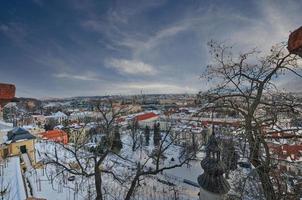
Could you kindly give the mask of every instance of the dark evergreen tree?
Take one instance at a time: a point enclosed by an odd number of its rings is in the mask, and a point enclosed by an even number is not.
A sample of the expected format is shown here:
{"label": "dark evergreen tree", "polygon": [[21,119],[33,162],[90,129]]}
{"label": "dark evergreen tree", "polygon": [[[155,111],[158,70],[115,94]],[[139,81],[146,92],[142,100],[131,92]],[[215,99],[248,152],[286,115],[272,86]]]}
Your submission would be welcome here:
{"label": "dark evergreen tree", "polygon": [[223,145],[222,160],[224,163],[226,167],[226,172],[225,174],[227,179],[229,175],[229,172],[234,170],[237,169],[237,164],[239,157],[239,156],[235,149],[234,142],[231,140],[225,140],[224,142],[223,140]]}
{"label": "dark evergreen tree", "polygon": [[158,146],[160,142],[161,138],[160,131],[160,124],[158,123],[154,123],[154,131],[153,138],[154,146]]}
{"label": "dark evergreen tree", "polygon": [[113,142],[112,146],[113,150],[120,151],[122,148],[123,147],[120,135],[119,128],[120,127],[116,126],[114,132]]}
{"label": "dark evergreen tree", "polygon": [[5,109],[4,107],[3,112],[3,119],[5,122],[9,122],[9,117],[10,119],[9,114],[9,109]]}
{"label": "dark evergreen tree", "polygon": [[139,125],[138,120],[134,119],[129,123],[128,128],[130,128],[130,135],[132,139],[132,151],[135,151],[137,149],[138,139],[139,139],[138,136]]}
{"label": "dark evergreen tree", "polygon": [[49,118],[49,119],[45,125],[44,126],[45,131],[53,130],[56,125],[58,125],[57,121],[55,119],[51,118]]}
{"label": "dark evergreen tree", "polygon": [[192,140],[192,142],[191,146],[192,144],[191,150],[192,148],[192,151],[196,153],[198,149],[198,144],[196,140],[196,134],[193,132],[191,132]]}
{"label": "dark evergreen tree", "polygon": [[145,141],[145,145],[148,146],[149,145],[150,135],[150,130],[149,126],[146,126],[144,131]]}

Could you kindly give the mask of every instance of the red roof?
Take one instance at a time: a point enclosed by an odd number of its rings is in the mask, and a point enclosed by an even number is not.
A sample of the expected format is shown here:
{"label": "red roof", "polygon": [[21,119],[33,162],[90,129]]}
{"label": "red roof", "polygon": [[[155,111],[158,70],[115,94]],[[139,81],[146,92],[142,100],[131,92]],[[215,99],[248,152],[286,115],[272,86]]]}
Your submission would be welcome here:
{"label": "red roof", "polygon": [[119,123],[126,121],[125,120],[125,118],[119,117],[121,118],[117,118],[116,122]]}
{"label": "red roof", "polygon": [[279,159],[287,159],[287,157],[290,157],[292,161],[296,160],[300,160],[299,159],[302,155],[301,156],[302,148],[302,144],[289,145],[287,144],[281,145],[269,144],[269,148],[271,149],[274,154],[277,154]]}
{"label": "red roof", "polygon": [[51,140],[58,142],[63,142],[64,144],[68,143],[68,137],[67,133],[62,130],[49,130],[51,131],[47,131],[39,134],[43,137],[41,138],[43,138]]}
{"label": "red roof", "polygon": [[204,125],[214,124],[215,125],[228,125],[236,127],[239,127],[240,126],[240,122],[238,121],[233,122],[219,121],[203,120],[200,122]]}
{"label": "red roof", "polygon": [[137,119],[135,120],[141,121],[156,117],[158,117],[158,115],[152,112],[148,113],[147,113],[139,115],[135,117]]}
{"label": "red roof", "polygon": [[283,139],[298,138],[302,138],[302,136],[298,135],[297,135],[294,133],[279,132],[277,133],[271,133],[273,134],[267,133],[268,134],[264,137],[268,138],[277,139]]}

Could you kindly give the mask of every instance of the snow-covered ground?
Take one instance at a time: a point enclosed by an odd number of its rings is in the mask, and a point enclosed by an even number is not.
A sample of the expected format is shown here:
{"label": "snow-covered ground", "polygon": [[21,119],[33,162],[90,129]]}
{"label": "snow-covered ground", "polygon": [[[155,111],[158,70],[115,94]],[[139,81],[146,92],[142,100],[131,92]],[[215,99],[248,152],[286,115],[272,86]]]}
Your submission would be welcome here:
{"label": "snow-covered ground", "polygon": [[1,120],[0,121],[0,131],[7,131],[12,129],[13,128],[13,124],[11,123],[7,123]]}
{"label": "snow-covered ground", "polygon": [[26,193],[24,187],[22,176],[20,168],[20,161],[19,157],[10,157],[0,163],[0,187],[1,191],[7,190],[6,191],[1,198],[2,198],[6,200],[11,200],[26,199]]}
{"label": "snow-covered ground", "polygon": [[[94,177],[89,178],[75,177],[75,181],[68,181],[68,177],[73,176],[66,172],[62,173],[58,167],[49,165],[45,168],[35,169],[26,172],[26,177],[30,182],[32,189],[32,195],[41,198],[54,197],[51,199],[93,199],[94,191]],[[201,168],[199,161],[192,161],[189,165],[185,165],[181,167],[165,171],[161,174],[154,176],[148,176],[144,177],[135,193],[141,199],[168,199],[177,196],[181,199],[198,199],[199,188],[190,185],[184,182],[185,179],[197,183],[197,177],[203,172]],[[133,169],[138,161],[143,162],[154,148],[151,136],[150,139],[150,145],[140,148],[133,152],[132,149],[132,141],[130,136],[126,133],[122,134],[123,147],[119,154],[131,161],[129,162],[118,158],[114,155],[109,155],[102,167],[105,168],[111,168],[119,177],[126,177],[134,173]],[[104,187],[108,192],[107,199],[123,199],[130,184],[129,180],[122,184],[116,181],[109,175],[103,174]],[[58,145],[52,142],[41,141],[36,143],[37,157],[37,161],[42,160],[45,154],[53,154],[56,147],[58,156],[68,162],[74,161],[74,157],[64,150]],[[167,165],[172,165],[177,163],[181,147],[172,145],[165,154],[166,158],[162,164]],[[151,159],[147,164],[145,168],[154,167]],[[172,156],[175,160],[172,161]]]}

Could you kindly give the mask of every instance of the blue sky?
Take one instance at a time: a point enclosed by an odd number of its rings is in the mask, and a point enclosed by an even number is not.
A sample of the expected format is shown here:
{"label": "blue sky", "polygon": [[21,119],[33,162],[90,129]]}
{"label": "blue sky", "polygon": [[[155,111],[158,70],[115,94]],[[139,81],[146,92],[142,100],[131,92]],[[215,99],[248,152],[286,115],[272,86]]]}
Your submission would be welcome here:
{"label": "blue sky", "polygon": [[[36,97],[61,97],[91,95],[126,94],[151,93],[193,93],[205,88],[205,83],[198,78],[210,60],[206,43],[211,40],[223,41],[243,49],[257,47],[265,52],[274,44],[287,40],[289,32],[301,26],[302,14],[302,1],[269,1],[214,0],[210,1],[198,0],[101,0],[2,0],[0,9],[0,82],[7,82],[17,84],[17,96]],[[289,87],[288,79],[284,79],[282,84]]]}

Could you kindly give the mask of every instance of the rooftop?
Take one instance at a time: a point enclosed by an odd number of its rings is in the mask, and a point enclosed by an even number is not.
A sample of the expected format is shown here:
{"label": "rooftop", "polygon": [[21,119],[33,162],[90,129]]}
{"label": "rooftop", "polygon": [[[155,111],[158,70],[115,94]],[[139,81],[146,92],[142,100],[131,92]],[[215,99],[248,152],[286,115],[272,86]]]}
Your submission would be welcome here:
{"label": "rooftop", "polygon": [[152,112],[147,113],[143,114],[142,114],[135,117],[138,121],[142,121],[148,119],[156,117],[158,117],[158,115]]}
{"label": "rooftop", "polygon": [[54,129],[56,130],[51,130],[44,132],[40,134],[42,137],[50,138],[51,137],[57,137],[67,135],[67,133],[62,130]]}
{"label": "rooftop", "polygon": [[35,139],[35,135],[34,137],[29,131],[25,129],[20,127],[17,127],[13,129],[7,133],[7,141],[15,142],[20,140],[24,140]]}

